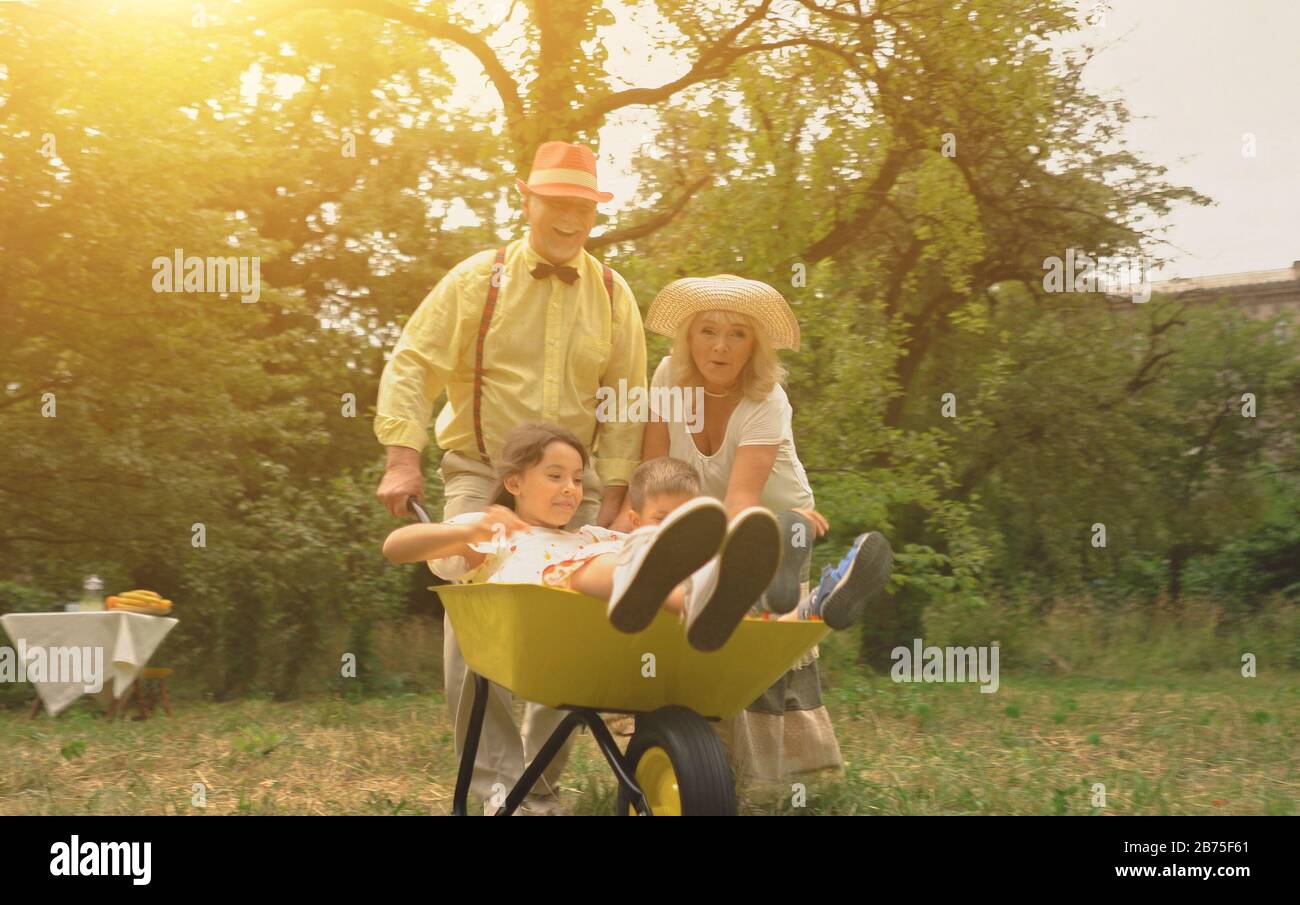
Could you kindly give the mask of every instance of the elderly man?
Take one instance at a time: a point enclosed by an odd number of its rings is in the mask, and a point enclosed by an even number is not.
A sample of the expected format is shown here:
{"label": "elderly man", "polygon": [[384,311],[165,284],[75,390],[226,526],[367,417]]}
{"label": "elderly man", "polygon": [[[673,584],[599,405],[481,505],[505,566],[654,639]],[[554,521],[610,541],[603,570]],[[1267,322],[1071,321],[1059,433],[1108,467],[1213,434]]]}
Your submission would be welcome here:
{"label": "elderly man", "polygon": [[[444,452],[440,469],[445,496],[444,519],[485,508],[496,477],[491,461],[509,431],[520,423],[542,419],[568,427],[592,451],[592,464],[584,478],[584,497],[569,527],[592,523],[607,527],[619,512],[629,477],[639,460],[644,424],[625,420],[596,423],[598,387],[646,387],[645,344],[640,312],[624,278],[583,250],[600,203],[613,197],[597,189],[595,154],[583,145],[549,141],[538,149],[527,184],[517,180],[528,225],[528,235],[500,249],[480,252],[453,267],[425,298],[406,325],[381,378],[374,429],[379,442],[387,448],[387,466],[377,494],[394,516],[405,517],[407,496],[423,497],[422,457],[433,401],[445,388],[448,399],[436,422],[437,444]],[[512,787],[563,716],[558,710],[527,703],[522,738],[511,713],[509,693],[493,684],[471,786],[489,811]],[[459,757],[474,692],[449,619],[445,621],[445,689]],[[569,750],[567,744],[526,799],[523,811],[552,812],[557,806],[555,790]]]}

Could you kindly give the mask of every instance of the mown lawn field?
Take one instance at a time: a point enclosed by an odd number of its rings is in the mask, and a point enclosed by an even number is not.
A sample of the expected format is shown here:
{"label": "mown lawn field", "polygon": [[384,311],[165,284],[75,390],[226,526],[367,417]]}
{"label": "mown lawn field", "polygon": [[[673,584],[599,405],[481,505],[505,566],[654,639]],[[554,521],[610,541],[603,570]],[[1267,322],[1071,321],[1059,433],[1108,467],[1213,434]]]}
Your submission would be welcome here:
{"label": "mown lawn field", "polygon": [[[826,695],[847,765],[842,775],[799,777],[778,787],[741,786],[743,814],[1300,814],[1297,731],[1300,706],[1300,676],[1284,672],[1247,679],[1232,671],[1191,676],[1158,675],[1127,679],[1004,673],[997,693],[981,695],[977,685],[896,684],[887,676],[870,676],[833,649],[824,656]],[[449,812],[455,773],[451,734],[440,694],[424,693],[358,700],[311,699],[282,703],[255,698],[224,704],[195,699],[177,701],[173,717],[107,723],[86,700],[52,720],[13,709],[0,712],[0,814],[444,814]],[[576,814],[611,813],[615,787],[589,735],[579,737],[565,780],[567,806]],[[1105,786],[1105,807],[1094,807],[1096,783]],[[195,805],[196,784],[202,784],[204,806]]]}

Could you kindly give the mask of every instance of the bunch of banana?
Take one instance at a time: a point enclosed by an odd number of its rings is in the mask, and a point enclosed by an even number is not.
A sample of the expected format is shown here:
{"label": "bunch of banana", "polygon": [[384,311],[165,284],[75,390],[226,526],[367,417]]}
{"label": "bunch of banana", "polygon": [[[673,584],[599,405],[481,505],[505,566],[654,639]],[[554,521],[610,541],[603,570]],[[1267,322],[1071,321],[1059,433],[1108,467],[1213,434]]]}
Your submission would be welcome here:
{"label": "bunch of banana", "polygon": [[107,608],[159,614],[169,612],[172,607],[172,602],[162,597],[155,592],[147,590],[137,589],[107,598],[106,603]]}

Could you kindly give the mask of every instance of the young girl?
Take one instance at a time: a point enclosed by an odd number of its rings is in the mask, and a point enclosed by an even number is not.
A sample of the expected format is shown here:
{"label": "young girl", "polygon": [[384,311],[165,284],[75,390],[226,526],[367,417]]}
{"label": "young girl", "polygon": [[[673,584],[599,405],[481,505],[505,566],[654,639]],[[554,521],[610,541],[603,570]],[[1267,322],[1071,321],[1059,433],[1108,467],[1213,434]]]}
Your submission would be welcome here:
{"label": "young girl", "polygon": [[[439,524],[410,524],[394,530],[384,543],[383,553],[394,564],[425,560],[436,575],[457,582],[531,583],[571,589],[609,602],[610,623],[626,633],[648,628],[661,606],[682,615],[689,642],[701,651],[721,648],[772,579],[780,558],[780,533],[774,514],[758,506],[739,512],[728,526],[725,507],[712,497],[698,497],[679,506],[658,525],[647,525],[627,534],[589,525],[577,531],[564,530],[582,498],[582,479],[588,452],[569,430],[543,421],[518,426],[507,438],[497,465],[499,480],[494,502],[484,512],[466,513]],[[712,563],[712,567],[688,583],[691,574]]]}

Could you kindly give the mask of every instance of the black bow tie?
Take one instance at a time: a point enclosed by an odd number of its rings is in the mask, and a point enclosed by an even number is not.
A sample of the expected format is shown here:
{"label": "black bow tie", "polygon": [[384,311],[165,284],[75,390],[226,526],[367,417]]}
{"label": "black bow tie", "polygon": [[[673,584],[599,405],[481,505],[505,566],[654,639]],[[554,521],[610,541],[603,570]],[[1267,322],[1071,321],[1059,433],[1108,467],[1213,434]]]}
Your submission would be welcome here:
{"label": "black bow tie", "polygon": [[547,278],[553,274],[567,284],[573,284],[578,278],[578,272],[575,267],[564,265],[552,265],[542,261],[531,272],[532,277],[539,279]]}

